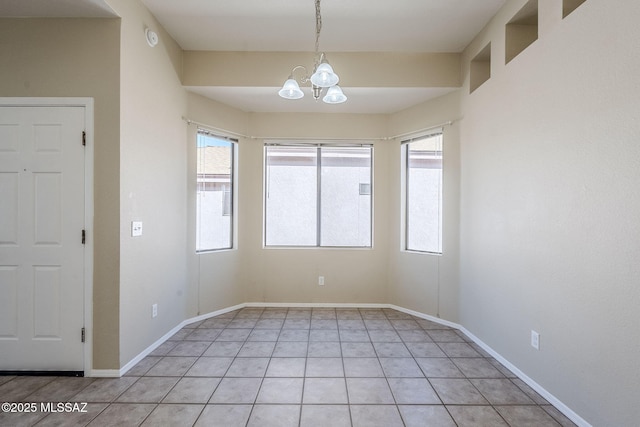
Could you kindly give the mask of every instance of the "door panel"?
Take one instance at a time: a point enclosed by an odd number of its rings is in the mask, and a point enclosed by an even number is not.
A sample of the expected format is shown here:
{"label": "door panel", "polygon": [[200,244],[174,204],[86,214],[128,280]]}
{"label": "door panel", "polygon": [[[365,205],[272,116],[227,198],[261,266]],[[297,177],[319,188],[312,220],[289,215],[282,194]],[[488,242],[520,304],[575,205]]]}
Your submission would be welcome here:
{"label": "door panel", "polygon": [[20,178],[18,172],[11,172],[7,173],[0,173],[0,193],[2,196],[2,202],[0,205],[0,224],[3,224],[0,228],[0,245],[17,245],[18,241],[19,193],[19,186]]}
{"label": "door panel", "polygon": [[49,339],[61,339],[60,317],[61,305],[60,297],[61,289],[61,268],[58,266],[34,266],[33,271],[34,282],[33,285],[34,292],[33,296],[34,308],[34,340]]}
{"label": "door panel", "polygon": [[0,339],[11,340],[17,339],[18,311],[17,299],[18,293],[18,266],[0,266]]}
{"label": "door panel", "polygon": [[62,245],[62,173],[33,173],[34,185],[34,193],[33,197],[34,201],[34,245]]}
{"label": "door panel", "polygon": [[84,324],[84,248],[81,239],[84,222],[84,149],[82,142],[86,110],[82,107],[40,107],[34,106],[16,107],[0,106],[0,255],[0,370],[67,371],[83,371],[84,357],[81,330]]}

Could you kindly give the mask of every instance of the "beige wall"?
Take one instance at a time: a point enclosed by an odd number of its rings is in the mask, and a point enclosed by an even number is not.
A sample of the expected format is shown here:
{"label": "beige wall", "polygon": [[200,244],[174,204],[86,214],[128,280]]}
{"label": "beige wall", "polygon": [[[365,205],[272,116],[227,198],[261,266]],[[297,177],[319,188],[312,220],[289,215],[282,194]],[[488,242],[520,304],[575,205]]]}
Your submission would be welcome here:
{"label": "beige wall", "polygon": [[[196,254],[195,249],[196,226],[195,222],[196,196],[196,132],[199,125],[191,124],[188,128],[186,143],[188,158],[186,179],[188,184],[188,244],[187,249],[190,296],[188,316],[193,317],[199,314],[206,314],[245,302],[245,292],[241,279],[241,272],[250,262],[241,257],[240,249],[243,245],[236,245],[235,249]],[[187,118],[198,123],[203,123],[209,126],[224,129],[216,132],[221,135],[237,138],[236,134],[242,135],[247,133],[248,114],[189,92]],[[245,190],[253,178],[246,174],[252,172],[244,166],[247,154],[246,150],[248,142],[246,138],[239,137],[238,154],[239,179],[235,184],[236,198],[234,207],[235,213],[234,220],[244,224],[245,206],[249,201]],[[236,231],[242,235],[244,227],[238,224]]]}
{"label": "beige wall", "polygon": [[[639,322],[640,232],[640,144],[638,71],[640,67],[638,51],[640,2],[622,0],[613,7],[607,0],[588,0],[563,21],[560,1],[540,0],[540,38],[505,67],[504,26],[525,2],[512,0],[464,53],[464,65],[490,41],[493,48],[491,78],[469,96],[467,74],[462,98],[461,145],[462,180],[460,298],[460,323],[594,426],[633,426],[640,418]],[[529,345],[531,329],[540,333],[540,351],[535,350]]]}
{"label": "beige wall", "polygon": [[[127,0],[110,0],[109,4],[122,19],[121,67],[120,164],[120,366],[124,365],[186,318],[189,292],[187,276],[187,185],[186,178],[187,153],[185,147],[186,123],[181,119],[186,111],[186,92],[180,84],[181,50],[141,3]],[[158,33],[160,41],[154,49],[147,44],[144,32],[146,26]],[[129,235],[132,220],[143,221],[143,236],[134,238]],[[151,318],[152,304],[158,304],[158,317]]]}
{"label": "beige wall", "polygon": [[[263,248],[262,234],[263,226],[263,139],[252,139],[245,150],[246,155],[242,166],[251,176],[242,186],[251,195],[243,207],[247,215],[240,241],[247,261],[251,263],[252,268],[245,270],[243,281],[249,302],[333,302],[372,303],[386,301],[387,232],[386,227],[388,213],[387,170],[387,142],[375,139],[382,136],[385,130],[386,116],[325,114],[319,117],[309,114],[252,114],[250,123],[252,134],[262,137],[287,138],[371,138],[368,142],[374,143],[374,175],[373,179],[374,227],[374,248],[349,250],[324,248],[286,249]],[[318,286],[319,275],[325,276],[325,287]]]}
{"label": "beige wall", "polygon": [[[386,301],[387,285],[386,279],[387,259],[388,188],[386,176],[389,142],[379,140],[387,131],[387,116],[325,114],[319,118],[310,114],[249,114],[245,123],[237,116],[229,121],[220,120],[220,115],[224,116],[230,113],[218,106],[195,95],[190,95],[192,120],[255,137],[239,138],[238,203],[239,210],[237,247],[233,250],[200,254],[194,264],[200,276],[196,281],[199,285],[199,313],[205,313],[243,302],[334,303],[380,303]],[[375,144],[374,207],[374,248],[353,250],[327,249],[264,249],[262,238],[263,208],[263,150],[264,138],[367,138]],[[317,285],[319,275],[325,276],[326,284],[323,288]],[[195,200],[189,204],[194,210]]]}
{"label": "beige wall", "polygon": [[114,369],[119,367],[119,238],[119,161],[120,55],[120,19],[0,19],[0,97],[93,97],[95,110],[94,141],[94,198],[95,202],[94,233],[88,237],[94,246],[94,306],[93,339],[94,369]]}
{"label": "beige wall", "polygon": [[[447,127],[446,182],[450,200],[445,207],[445,257],[400,253],[399,196],[400,150],[398,141],[387,140],[388,136],[420,129],[457,118],[459,101],[456,95],[450,95],[394,116],[285,114],[249,114],[248,122],[229,116],[229,112],[196,95],[190,95],[190,106],[200,104],[189,115],[193,120],[255,137],[239,139],[239,238],[236,250],[200,254],[194,263],[195,271],[199,271],[199,312],[204,313],[243,302],[334,303],[395,303],[433,315],[438,314],[438,280],[440,287],[441,317],[453,321],[457,321],[458,187],[459,166],[457,125]],[[297,138],[343,138],[368,139],[374,143],[374,247],[370,249],[345,250],[341,249],[263,249],[262,233],[263,215],[263,138]],[[325,276],[326,284],[323,288],[317,285],[318,275]]]}
{"label": "beige wall", "polygon": [[[333,66],[341,70],[342,80],[350,82],[349,87],[375,88],[402,87],[410,88],[425,87],[429,88],[438,87],[448,88],[460,86],[460,63],[461,55],[457,53],[342,52],[326,52]],[[288,64],[312,63],[314,54],[310,52],[264,52],[184,51],[184,86],[277,87],[281,85],[283,68],[287,70]],[[260,69],[260,73],[254,73],[255,69]]]}
{"label": "beige wall", "polygon": [[[390,220],[387,224],[389,235],[389,269],[388,273],[389,303],[455,322],[459,321],[458,261],[459,257],[460,164],[459,141],[459,90],[393,115],[390,121],[390,135],[405,135],[392,140],[389,152],[389,171],[386,179],[389,183],[389,204]],[[404,133],[440,125],[449,122],[453,123],[443,125],[443,251],[442,256],[403,251],[401,247],[404,219],[401,212],[401,176],[403,172],[400,155],[400,144],[402,140],[420,135],[419,132],[408,135]]]}

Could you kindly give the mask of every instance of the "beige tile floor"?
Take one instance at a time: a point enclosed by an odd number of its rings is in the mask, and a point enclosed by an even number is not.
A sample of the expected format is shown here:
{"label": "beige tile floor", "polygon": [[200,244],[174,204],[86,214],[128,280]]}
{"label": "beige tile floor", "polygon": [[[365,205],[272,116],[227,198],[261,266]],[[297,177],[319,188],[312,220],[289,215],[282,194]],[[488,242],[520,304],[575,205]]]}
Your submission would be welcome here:
{"label": "beige tile floor", "polygon": [[391,309],[246,308],[186,326],[119,379],[0,376],[0,402],[87,402],[87,413],[41,412],[16,414],[0,412],[0,426],[250,426],[354,427],[433,426],[566,426],[575,425],[529,387],[459,331]]}

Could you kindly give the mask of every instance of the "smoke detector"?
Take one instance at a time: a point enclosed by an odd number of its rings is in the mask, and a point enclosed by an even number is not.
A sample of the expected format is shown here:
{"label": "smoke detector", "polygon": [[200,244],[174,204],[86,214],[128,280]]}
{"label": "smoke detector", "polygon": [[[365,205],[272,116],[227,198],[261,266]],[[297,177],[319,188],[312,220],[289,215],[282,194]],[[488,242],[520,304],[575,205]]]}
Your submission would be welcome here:
{"label": "smoke detector", "polygon": [[145,29],[145,34],[146,40],[149,45],[149,46],[154,47],[158,44],[159,39],[157,33],[148,28]]}

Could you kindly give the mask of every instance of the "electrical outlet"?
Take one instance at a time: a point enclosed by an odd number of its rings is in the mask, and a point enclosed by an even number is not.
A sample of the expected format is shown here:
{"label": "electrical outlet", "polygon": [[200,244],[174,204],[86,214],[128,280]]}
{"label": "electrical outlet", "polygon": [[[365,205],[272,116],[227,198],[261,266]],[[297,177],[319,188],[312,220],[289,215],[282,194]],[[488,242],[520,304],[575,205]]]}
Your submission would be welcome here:
{"label": "electrical outlet", "polygon": [[319,276],[318,279],[318,285],[320,286],[324,286],[325,284],[324,276]]}
{"label": "electrical outlet", "polygon": [[158,304],[153,304],[152,307],[152,318],[153,318],[157,317],[158,313]]}
{"label": "electrical outlet", "polygon": [[540,338],[539,333],[533,330],[531,330],[531,346],[535,348],[537,350],[539,350],[540,340]]}

